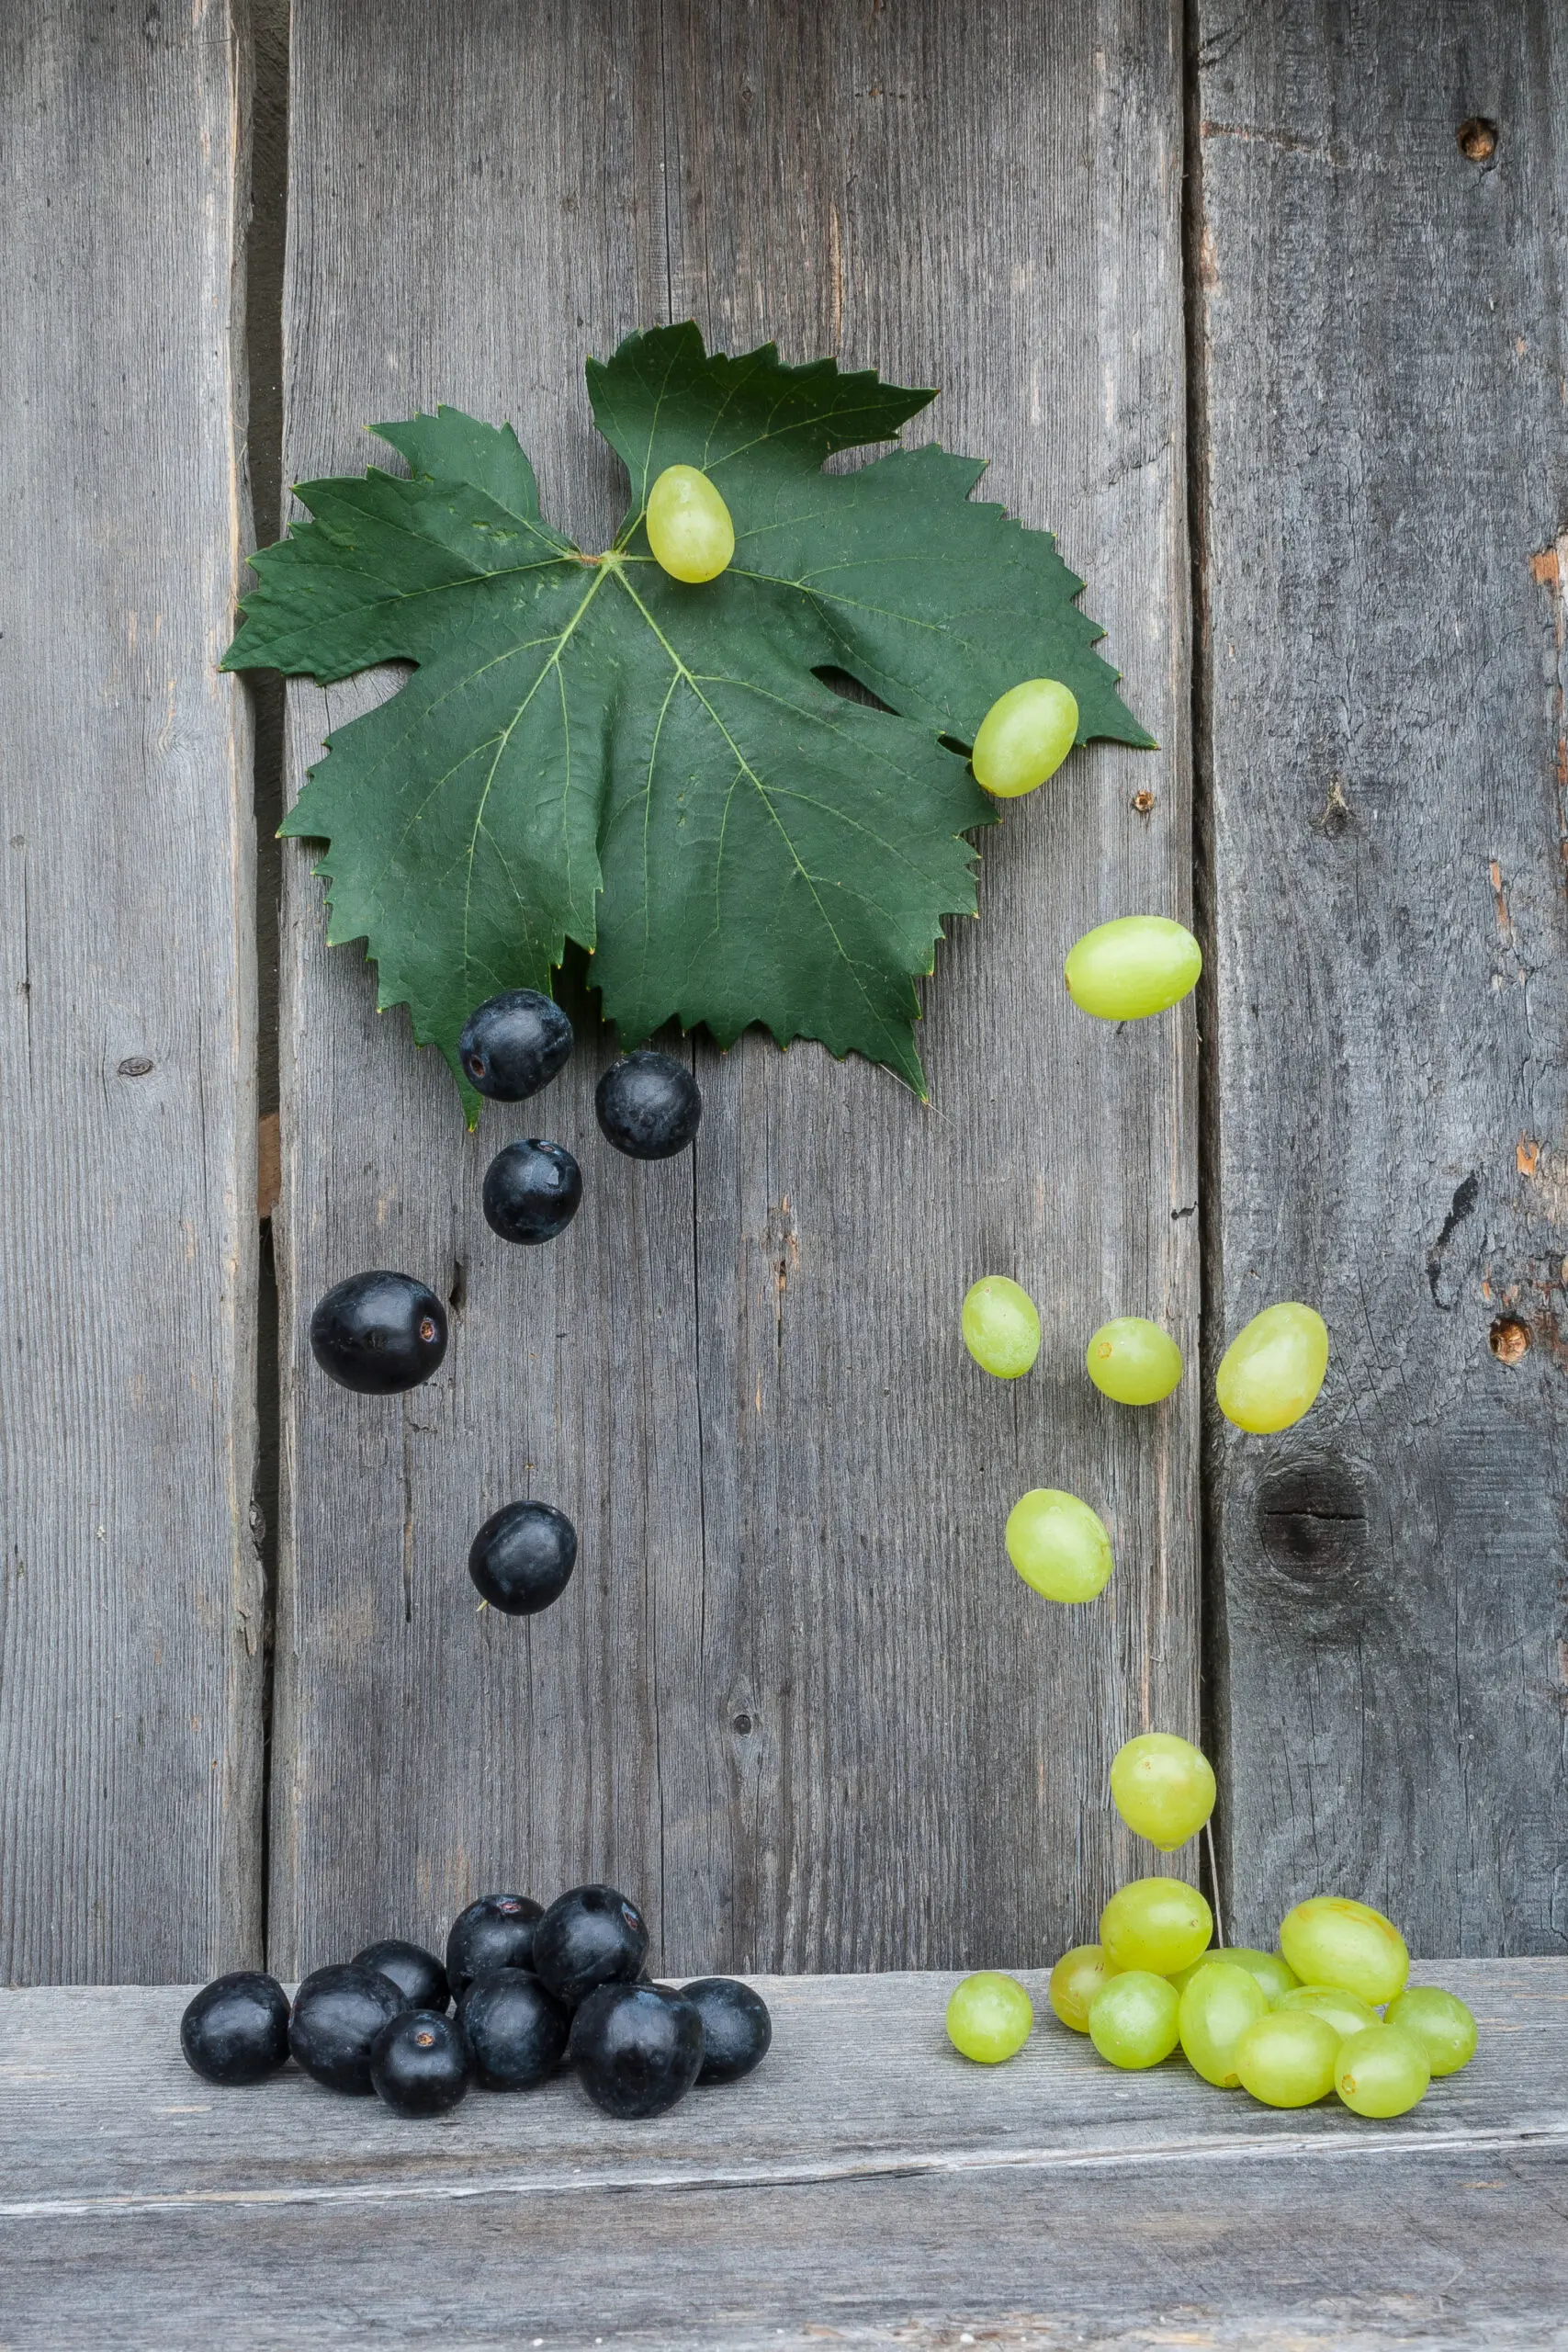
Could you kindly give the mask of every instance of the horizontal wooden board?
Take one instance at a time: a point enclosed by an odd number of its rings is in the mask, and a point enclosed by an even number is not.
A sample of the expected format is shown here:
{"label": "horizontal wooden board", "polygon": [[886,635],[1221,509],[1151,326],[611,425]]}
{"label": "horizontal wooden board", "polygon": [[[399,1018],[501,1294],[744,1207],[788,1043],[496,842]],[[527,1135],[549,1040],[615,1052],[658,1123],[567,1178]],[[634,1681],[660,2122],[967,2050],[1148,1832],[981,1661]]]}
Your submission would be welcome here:
{"label": "horizontal wooden board", "polygon": [[[925,1026],[931,1109],[873,1069],[748,1036],[728,1057],[694,1046],[707,1110],[693,1158],[628,1168],[598,1143],[590,1100],[613,1049],[575,973],[578,1059],[547,1096],[464,1135],[449,1078],[375,1000],[358,949],[327,950],[307,853],[290,851],[284,983],[282,1272],[288,1515],[281,1567],[273,1930],[278,1964],[301,1966],[395,1924],[426,1934],[487,1884],[542,1893],[594,1874],[628,1886],[693,1962],[831,1966],[1042,1958],[1087,1928],[1129,1849],[1106,1800],[1108,1755],[1132,1730],[1196,1727],[1196,1424],[1192,1388],[1147,1416],[1118,1413],[1084,1379],[1086,1337],[1111,1312],[1147,1312],[1195,1340],[1195,1127],[1190,1012],[1117,1035],[1071,1012],[1059,964],[1077,931],[1129,909],[1187,910],[1190,855],[1179,243],[1179,13],[1165,0],[1106,0],[1044,18],[1026,6],[721,9],[631,0],[531,7],[302,0],[295,12],[287,462],[293,478],[366,462],[365,423],[444,400],[517,424],[553,514],[598,547],[613,526],[620,486],[588,423],[581,365],[634,326],[694,312],[721,346],[763,340],[945,387],[933,429],[995,461],[987,488],[1032,523],[1055,526],[1160,752],[1088,752],[987,842],[981,919],[942,949]],[[442,1375],[402,1405],[329,1392],[304,1345],[310,1306],[327,1283],[368,1262],[402,1265],[461,1300]],[[476,1616],[463,1557],[483,1514],[529,1490],[569,1510],[583,1548],[568,1596],[528,1625]],[[1103,1603],[1061,1611],[1024,1589],[1001,1549],[1010,1503],[1039,1483],[1081,1490],[1109,1520],[1122,1563]],[[479,1215],[482,1170],[499,1143],[542,1123],[583,1160],[587,1202],[550,1250],[509,1251]],[[1032,1379],[1006,1390],[967,1363],[956,1329],[963,1291],[985,1271],[1017,1273],[1040,1297],[1048,1340]],[[292,694],[293,779],[367,689]]]}
{"label": "horizontal wooden board", "polygon": [[1337,2106],[1281,2114],[1201,2085],[1179,2060],[1143,2075],[1115,2075],[1045,2013],[1043,1979],[1029,1978],[1042,2023],[1020,2057],[997,2071],[974,2068],[948,2050],[941,2029],[950,1976],[759,1979],[775,2018],[775,2044],[757,2075],[731,2090],[694,2094],[666,2119],[619,2126],[592,2109],[568,2077],[520,2098],[475,2094],[441,2125],[399,2123],[375,2102],[334,2099],[290,2071],[257,2090],[222,2093],[193,2077],[177,2054],[178,1989],[0,1996],[0,2074],[9,2126],[0,2157],[0,2258],[7,2280],[6,2342],[18,2346],[77,2337],[121,2298],[118,2341],[196,2344],[203,2324],[236,2345],[493,2340],[682,2347],[818,2342],[1043,2344],[1167,2341],[1218,2346],[1558,2344],[1560,2233],[1568,2191],[1568,1967],[1552,1962],[1427,1963],[1418,1972],[1469,1998],[1481,2020],[1478,2058],[1404,2120],[1370,2125]]}
{"label": "horizontal wooden board", "polygon": [[6,495],[0,514],[0,1980],[181,1976],[260,1953],[262,1585],[251,1525],[256,1223],[251,773],[245,693],[216,669],[230,630],[248,525],[241,469],[243,380],[235,357],[243,199],[243,62],[227,0],[184,7],[16,0],[0,20],[0,405],[6,429]]}
{"label": "horizontal wooden board", "polygon": [[1328,1386],[1309,1419],[1272,1441],[1215,1432],[1217,1702],[1226,1763],[1221,1816],[1242,1930],[1261,1939],[1300,1894],[1337,1887],[1391,1910],[1428,1950],[1568,1950],[1568,1592],[1562,1536],[1568,1502],[1568,967],[1562,573],[1557,539],[1568,513],[1568,428],[1561,346],[1562,224],[1568,207],[1568,36],[1560,9],[1480,1],[1453,12],[1382,0],[1347,19],[1332,8],[1198,8],[1197,310],[1212,815],[1213,1137],[1208,1257],[1213,1349],[1273,1298],[1319,1303],[1334,1335]]}

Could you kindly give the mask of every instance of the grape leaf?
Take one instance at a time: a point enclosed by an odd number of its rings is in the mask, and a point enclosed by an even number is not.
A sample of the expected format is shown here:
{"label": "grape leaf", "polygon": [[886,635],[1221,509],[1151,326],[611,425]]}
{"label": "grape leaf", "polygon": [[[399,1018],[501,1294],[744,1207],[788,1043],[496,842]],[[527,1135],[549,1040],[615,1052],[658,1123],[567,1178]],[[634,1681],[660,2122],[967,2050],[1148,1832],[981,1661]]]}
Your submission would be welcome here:
{"label": "grape leaf", "polygon": [[[224,667],[271,667],[328,684],[380,662],[415,665],[392,699],[333,732],[282,831],[325,842],[333,941],[366,940],[384,1006],[406,1001],[418,1041],[439,1045],[478,1116],[456,1047],[468,1012],[501,989],[549,986],[570,937],[592,953],[592,978],[626,1046],[675,1017],[728,1044],[751,1022],[887,1064],[923,1095],[913,976],[931,971],[944,916],[976,911],[971,831],[997,820],[961,752],[998,694],[1032,674],[1063,678],[1079,700],[1080,736],[1151,743],[1122,703],[1054,540],[970,498],[984,465],[926,445],[829,475],[831,455],[889,439],[935,396],[824,361],[789,368],[770,345],[737,358],[709,353],[690,323],[633,336],[586,373],[595,420],[630,475],[631,506],[610,550],[587,557],[542,519],[534,472],[510,425],[494,428],[451,408],[375,428],[409,468],[299,484],[311,520],[253,560],[258,577]],[[732,566],[701,587],[674,582],[650,558],[642,517],[652,481],[676,460],[700,465],[729,504],[738,539]],[[818,672],[855,678],[885,708],[835,693]]]}

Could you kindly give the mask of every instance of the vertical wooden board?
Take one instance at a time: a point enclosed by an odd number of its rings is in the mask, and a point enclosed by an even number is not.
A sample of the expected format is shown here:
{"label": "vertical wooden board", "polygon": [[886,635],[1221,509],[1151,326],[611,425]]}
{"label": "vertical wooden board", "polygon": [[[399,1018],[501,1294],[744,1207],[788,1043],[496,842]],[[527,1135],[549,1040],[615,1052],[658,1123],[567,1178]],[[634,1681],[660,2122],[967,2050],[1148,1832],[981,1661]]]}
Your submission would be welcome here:
{"label": "vertical wooden board", "polygon": [[1564,920],[1562,531],[1568,504],[1562,312],[1568,68],[1561,16],[1551,7],[1386,4],[1356,9],[1199,10],[1199,360],[1208,422],[1202,550],[1212,722],[1216,1139],[1214,1299],[1222,1337],[1276,1297],[1319,1302],[1334,1335],[1329,1384],[1309,1419],[1273,1440],[1217,1430],[1213,1451],[1229,1861],[1247,1932],[1264,1939],[1285,1905],[1321,1887],[1363,1895],[1406,1922],[1417,1951],[1560,1951],[1568,1936],[1564,1506],[1568,926]]}
{"label": "vertical wooden board", "polygon": [[7,423],[9,490],[0,533],[0,1286],[6,1319],[0,1356],[0,1975],[10,1981],[191,1978],[260,1951],[261,1589],[250,1519],[254,1407],[254,1122],[249,732],[243,688],[216,671],[231,623],[244,534],[234,311],[243,219],[243,72],[230,8],[23,3],[0,28],[0,120],[7,229],[0,267],[0,405]]}
{"label": "vertical wooden board", "polygon": [[[993,492],[1060,533],[1161,754],[1090,752],[987,842],[985,921],[943,952],[927,1046],[935,1101],[927,1112],[885,1074],[749,1039],[726,1057],[694,1042],[708,1107],[693,1159],[635,1169],[598,1145],[590,1098],[610,1048],[579,988],[580,1054],[548,1096],[464,1134],[446,1073],[412,1052],[401,1012],[379,1020],[358,952],[323,947],[319,888],[291,852],[284,1013],[286,1405],[289,1509],[281,1573],[274,1958],[301,1966],[395,1925],[429,1933],[480,1884],[607,1873],[649,1902],[672,1960],[820,1966],[1029,1954],[1089,1920],[1109,1871],[1105,1760],[1128,1728],[1195,1722],[1195,1425],[1190,1398],[1135,1420],[1095,1398],[1078,1362],[1094,1322],[1123,1308],[1161,1314],[1191,1342],[1196,1304],[1190,1030],[1185,1017],[1117,1035],[1069,1019],[1058,964],[1078,929],[1134,906],[1186,910],[1188,843],[1179,259],[1179,77],[1171,11],[1107,6],[1045,28],[1021,7],[962,39],[935,8],[729,11],[625,6],[422,13],[310,0],[296,11],[288,457],[291,476],[364,461],[359,424],[442,398],[514,423],[539,465],[547,510],[602,545],[619,489],[589,425],[580,364],[634,326],[693,311],[719,345],[762,339],[949,386],[937,429],[998,460]],[[384,1261],[461,1290],[448,1365],[406,1404],[370,1406],[328,1390],[310,1363],[304,1324],[327,1282]],[[564,1600],[527,1626],[476,1617],[462,1557],[482,1512],[530,1489],[571,1511],[582,1561]],[[1077,1487],[1111,1521],[1122,1564],[1102,1605],[1063,1612],[1026,1594],[1000,1550],[1007,1508],[1032,1482]],[[510,1252],[481,1222],[478,1188],[490,1153],[544,1117],[589,1173],[583,1213],[549,1250]],[[1021,1390],[986,1382],[956,1341],[956,1307],[969,1279],[1005,1267],[1036,1288],[1050,1333],[1040,1372]],[[294,779],[366,689],[292,693]]]}
{"label": "vertical wooden board", "polygon": [[[1197,1351],[1195,1108],[1190,1012],[1116,1032],[1071,1010],[1060,964],[1083,929],[1125,911],[1190,912],[1179,13],[1162,5],[714,10],[668,9],[672,301],[731,348],[776,335],[791,357],[825,350],[942,394],[911,432],[992,460],[982,492],[1057,537],[1159,753],[1090,748],[984,839],[980,922],[949,926],[921,1024],[931,1108],[872,1069],[750,1036],[726,1059],[702,1055],[711,1120],[698,1180],[705,1525],[701,1706],[682,1746],[681,1832],[665,1842],[701,1943],[764,1966],[857,1968],[1032,1960],[1087,1935],[1129,1849],[1108,1804],[1109,1757],[1136,1729],[1196,1730],[1196,1430],[1192,1387],[1149,1414],[1109,1405],[1084,1376],[1085,1341],[1111,1314],[1151,1314]],[[1110,1524],[1119,1568],[1100,1604],[1067,1610],[1039,1600],[1013,1574],[1001,1542],[1008,1510],[1032,1485],[1081,1493]],[[957,1309],[970,1282],[994,1271],[1023,1281],[1041,1306],[1045,1337],[1036,1373],[1014,1387],[981,1374],[961,1346]]]}

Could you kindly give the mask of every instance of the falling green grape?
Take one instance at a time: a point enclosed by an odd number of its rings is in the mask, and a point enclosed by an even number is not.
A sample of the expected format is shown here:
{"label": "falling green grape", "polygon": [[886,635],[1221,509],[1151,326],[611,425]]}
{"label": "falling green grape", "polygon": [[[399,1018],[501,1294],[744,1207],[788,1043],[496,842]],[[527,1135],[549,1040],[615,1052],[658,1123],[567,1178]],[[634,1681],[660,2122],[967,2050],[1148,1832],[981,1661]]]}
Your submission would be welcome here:
{"label": "falling green grape", "polygon": [[1032,2007],[1027,1991],[1015,1978],[1002,1973],[987,1971],[970,1974],[954,1988],[946,2009],[946,2031],[954,2048],[965,2057],[981,2064],[995,2064],[1012,2057],[1028,2039],[1033,2024]]}
{"label": "falling green grape", "polygon": [[1403,2114],[1420,2101],[1430,2083],[1430,2064],[1421,2041],[1394,2024],[1379,2023],[1340,2041],[1334,2071],[1334,2086],[1344,2104],[1363,2117],[1382,2120]]}
{"label": "falling green grape", "polygon": [[1199,1831],[1211,1815],[1217,1796],[1214,1772],[1201,1750],[1175,1734],[1145,1733],[1124,1743],[1112,1760],[1110,1776],[1112,1799],[1127,1826],[1162,1850],[1172,1851]]}
{"label": "falling green grape", "polygon": [[1243,2034],[1269,2010],[1267,1996],[1252,1974],[1217,1956],[1201,1961],[1189,1974],[1179,1996],[1179,2034],[1182,2049],[1196,2071],[1216,2087],[1230,2088],[1238,2084],[1235,2052]]}
{"label": "falling green grape", "polygon": [[1474,2054],[1477,2040],[1476,2019],[1467,2005],[1449,1992],[1434,1986],[1409,1986],[1388,2004],[1384,2022],[1407,2033],[1423,2047],[1433,2076],[1446,2076],[1461,2069]]}
{"label": "falling green grape", "polygon": [[1100,1518],[1078,1498],[1060,1489],[1032,1489],[1014,1505],[1006,1524],[1005,1542],[1010,1560],[1024,1581],[1046,1598],[1066,1603],[1087,1602],[1100,1593],[1114,1566],[1109,1534]]}
{"label": "falling green grape", "polygon": [[1014,798],[1038,787],[1059,768],[1076,741],[1079,713],[1076,697],[1064,684],[1049,678],[1024,681],[1003,694],[988,709],[977,732],[972,752],[972,766],[976,781],[994,797]]}
{"label": "falling green grape", "polygon": [[1298,1981],[1294,1973],[1279,1955],[1254,1948],[1226,1947],[1223,1956],[1227,1962],[1245,1968],[1258,1983],[1271,2007],[1280,2004],[1284,1995],[1295,1986]]}
{"label": "falling green grape", "polygon": [[1158,2064],[1175,2049],[1179,2037],[1179,1996],[1163,1976],[1147,1971],[1136,1970],[1111,1976],[1089,2005],[1088,2030],[1097,2052],[1111,2064],[1122,2069],[1141,2069]]}
{"label": "falling green grape", "polygon": [[1277,2005],[1281,2010],[1302,2010],[1322,2017],[1342,2038],[1382,2021],[1376,2008],[1355,1994],[1339,1987],[1317,1984],[1296,1985],[1281,1996]]}
{"label": "falling green grape", "polygon": [[1315,1401],[1325,1376],[1329,1346],[1327,1328],[1314,1309],[1296,1302],[1281,1302],[1264,1310],[1245,1326],[1224,1351],[1216,1374],[1216,1396],[1223,1414],[1237,1427],[1253,1433],[1275,1432],[1299,1422]]}
{"label": "falling green grape", "polygon": [[1016,1282],[1003,1276],[987,1276],[974,1283],[964,1296],[961,1312],[961,1326],[964,1340],[972,1357],[982,1369],[998,1378],[1015,1379],[1028,1373],[1036,1360],[1042,1341],[1039,1314],[1029,1294]]}
{"label": "falling green grape", "polygon": [[735,537],[731,516],[723,497],[702,471],[687,463],[667,467],[657,479],[649,495],[646,522],[649,548],[658,564],[673,578],[690,583],[708,582],[727,568],[734,555]]}
{"label": "falling green grape", "polygon": [[1046,1990],[1054,2012],[1062,2023],[1078,2033],[1089,2032],[1089,2009],[1096,1995],[1111,1975],[1101,1945],[1092,1944],[1071,1948],[1053,1967]]}
{"label": "falling green grape", "polygon": [[1153,1406],[1172,1393],[1182,1377],[1183,1359],[1176,1341],[1156,1323],[1140,1317],[1125,1317],[1112,1319],[1095,1331],[1086,1350],[1086,1367],[1092,1385],[1113,1401],[1131,1406]]}
{"label": "falling green grape", "polygon": [[1085,1012],[1111,1023],[1147,1017],[1165,1011],[1190,992],[1201,971],[1201,954],[1196,938],[1178,922],[1156,916],[1126,916],[1103,924],[1084,934],[1071,949],[1064,969],[1072,1001]]}
{"label": "falling green grape", "polygon": [[1149,1971],[1163,1976],[1187,1967],[1208,1949],[1213,1932],[1213,1915],[1202,1895],[1185,1882],[1167,1876],[1149,1876],[1130,1883],[1111,1897],[1100,1917],[1100,1943],[1116,1970]]}
{"label": "falling green grape", "polygon": [[1274,2008],[1247,2029],[1236,2045],[1234,2060],[1241,2085],[1261,2103],[1279,2108],[1295,2108],[1315,2103],[1334,2087],[1336,2060],[1341,2046],[1340,2037],[1329,2022],[1309,2012]]}
{"label": "falling green grape", "polygon": [[1280,1941],[1284,1958],[1303,1983],[1333,1985],[1355,1993],[1374,2007],[1388,2002],[1403,1990],[1408,1975],[1409,1953],[1398,1930],[1384,1915],[1349,1897],[1318,1896],[1296,1905],[1280,1924]]}

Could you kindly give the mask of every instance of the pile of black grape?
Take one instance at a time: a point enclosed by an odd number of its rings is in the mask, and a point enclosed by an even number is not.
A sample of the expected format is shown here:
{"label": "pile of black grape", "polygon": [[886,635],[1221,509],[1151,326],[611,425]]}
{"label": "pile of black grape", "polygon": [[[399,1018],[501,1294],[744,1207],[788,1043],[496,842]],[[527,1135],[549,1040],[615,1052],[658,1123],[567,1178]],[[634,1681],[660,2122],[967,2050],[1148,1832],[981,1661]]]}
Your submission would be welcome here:
{"label": "pile of black grape", "polygon": [[695,2086],[734,2083],[751,2072],[771,2046],[772,2020],[762,1998],[740,1981],[713,1976],[675,1988],[647,1978],[648,1930],[639,1908],[611,1887],[595,1884],[570,1889],[547,1908],[518,1894],[486,1894],[467,1906],[450,1928],[444,1963],[420,1946],[393,1939],[366,1947],[350,1962],[320,1968],[302,1981],[292,2003],[273,1976],[247,1971],[220,1976],[194,1996],[181,2021],[182,2052],[197,2074],[220,2086],[258,2084],[292,2060],[324,2087],[350,2095],[377,2094],[398,2115],[427,2119],[453,2109],[472,2086],[499,2092],[533,2090],[567,2064],[593,2104],[620,2120],[662,2115]]}
{"label": "pile of black grape", "polygon": [[[392,1395],[420,1385],[441,1366],[447,1344],[446,1308],[432,1288],[405,1273],[376,1269],[344,1279],[324,1294],[311,1316],[310,1342],[317,1363],[339,1385],[363,1395]],[[486,1603],[509,1615],[535,1615],[558,1600],[575,1567],[579,1540],[570,1519],[550,1504],[526,1498],[507,1504],[486,1519],[469,1548],[468,1572]],[[526,1100],[559,1075],[575,1042],[569,1018],[548,996],[523,989],[491,998],[468,1018],[458,1046],[464,1070],[479,1092],[504,1102]],[[595,1096],[597,1122],[607,1142],[628,1157],[648,1160],[669,1158],[692,1145],[702,1115],[702,1095],[691,1070],[670,1056],[644,1048],[618,1059],[599,1081]],[[535,1247],[558,1237],[578,1212],[583,1192],[580,1163],[564,1146],[537,1136],[507,1144],[491,1161],[483,1184],[483,1212],[493,1231],[511,1243]]]}

